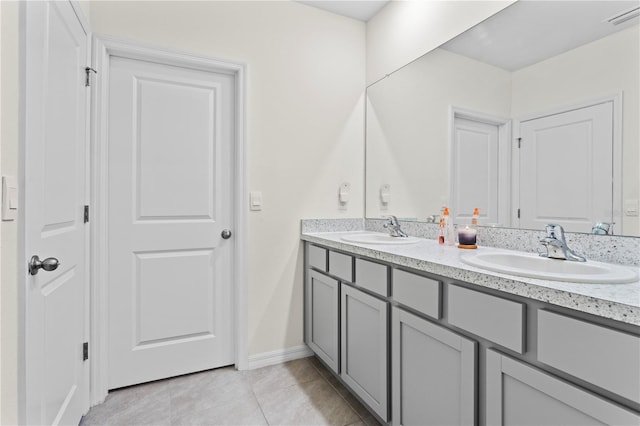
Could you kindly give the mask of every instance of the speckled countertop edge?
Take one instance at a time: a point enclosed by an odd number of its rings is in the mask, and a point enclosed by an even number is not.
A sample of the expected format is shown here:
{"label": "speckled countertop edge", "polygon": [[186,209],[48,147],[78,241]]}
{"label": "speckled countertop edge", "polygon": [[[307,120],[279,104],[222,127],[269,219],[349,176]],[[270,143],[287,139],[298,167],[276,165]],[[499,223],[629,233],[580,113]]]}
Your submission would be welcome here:
{"label": "speckled countertop edge", "polygon": [[[345,232],[303,232],[301,238],[306,241],[323,245],[327,247],[421,271],[536,300],[635,325],[640,326],[640,283],[600,285],[596,284],[578,284],[519,277],[488,271],[464,264],[460,260],[460,255],[468,253],[455,247],[438,245],[436,241],[425,239],[417,244],[392,246],[388,245],[369,245],[344,242],[341,237],[356,230]],[[477,251],[509,251],[504,249],[481,247]]]}

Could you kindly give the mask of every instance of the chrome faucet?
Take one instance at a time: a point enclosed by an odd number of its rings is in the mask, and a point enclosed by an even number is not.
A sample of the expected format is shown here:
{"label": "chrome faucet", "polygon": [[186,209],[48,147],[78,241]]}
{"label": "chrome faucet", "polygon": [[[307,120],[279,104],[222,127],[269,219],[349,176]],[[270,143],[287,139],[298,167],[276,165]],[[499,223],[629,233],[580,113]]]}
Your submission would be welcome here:
{"label": "chrome faucet", "polygon": [[612,227],[614,223],[604,222],[598,222],[593,226],[592,231],[592,233],[602,235],[613,234]]}
{"label": "chrome faucet", "polygon": [[564,234],[564,230],[561,225],[553,224],[549,224],[545,226],[547,236],[539,241],[544,248],[538,250],[540,256],[556,259],[585,262],[586,258],[575,253],[570,249],[568,248]]}
{"label": "chrome faucet", "polygon": [[409,237],[406,233],[402,231],[399,223],[396,216],[391,215],[387,217],[387,221],[383,224],[384,228],[388,229],[390,237]]}

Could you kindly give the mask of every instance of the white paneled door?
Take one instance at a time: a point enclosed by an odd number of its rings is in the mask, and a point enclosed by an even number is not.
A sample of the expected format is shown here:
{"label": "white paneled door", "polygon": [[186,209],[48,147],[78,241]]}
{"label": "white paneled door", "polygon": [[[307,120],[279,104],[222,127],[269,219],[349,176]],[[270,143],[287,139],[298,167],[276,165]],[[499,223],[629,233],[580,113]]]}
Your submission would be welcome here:
{"label": "white paneled door", "polygon": [[520,156],[520,194],[528,194],[520,199],[520,228],[543,229],[546,224],[555,223],[562,225],[569,232],[590,232],[595,222],[613,222],[613,101],[599,104],[555,114],[522,122],[520,128],[521,143]]}
{"label": "white paneled door", "polygon": [[88,91],[85,85],[87,36],[70,3],[66,1],[55,2],[23,2],[25,47],[24,138],[24,240],[25,260],[30,263],[19,270],[26,275],[24,344],[25,352],[25,417],[20,423],[39,425],[64,424],[78,424],[82,415],[88,408],[88,363],[83,361],[83,343],[86,339],[88,286],[86,245],[87,229],[84,219],[87,132],[86,111]]}
{"label": "white paneled door", "polygon": [[475,207],[480,209],[482,223],[498,223],[499,195],[499,168],[498,164],[499,132],[499,125],[459,117],[455,117],[452,152],[451,175],[451,195],[450,206],[453,212],[456,223],[469,223]]}
{"label": "white paneled door", "polygon": [[234,364],[232,297],[233,238],[227,231],[233,231],[233,156],[235,96],[235,78],[234,74],[218,73],[113,56],[109,64],[108,153],[108,219],[109,389],[227,365]]}

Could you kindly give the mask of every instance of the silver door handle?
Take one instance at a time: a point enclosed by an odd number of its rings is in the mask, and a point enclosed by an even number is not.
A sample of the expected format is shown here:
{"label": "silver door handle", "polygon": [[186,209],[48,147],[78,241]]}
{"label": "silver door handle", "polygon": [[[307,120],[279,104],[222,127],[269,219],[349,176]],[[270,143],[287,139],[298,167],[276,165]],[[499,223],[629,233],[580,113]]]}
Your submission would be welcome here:
{"label": "silver door handle", "polygon": [[38,255],[34,255],[31,259],[29,263],[29,271],[30,275],[36,275],[40,269],[47,271],[53,271],[57,269],[60,264],[57,258],[50,257],[45,259],[41,261]]}
{"label": "silver door handle", "polygon": [[224,239],[228,239],[232,236],[232,232],[228,229],[224,229],[221,233],[221,237]]}

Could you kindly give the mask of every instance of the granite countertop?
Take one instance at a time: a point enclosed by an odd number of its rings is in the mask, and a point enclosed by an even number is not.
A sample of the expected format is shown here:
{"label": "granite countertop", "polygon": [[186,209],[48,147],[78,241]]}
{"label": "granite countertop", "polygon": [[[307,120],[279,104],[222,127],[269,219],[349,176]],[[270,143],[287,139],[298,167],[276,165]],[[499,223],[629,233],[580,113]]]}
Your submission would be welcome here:
{"label": "granite countertop", "polygon": [[[460,260],[461,254],[468,254],[470,250],[461,250],[454,246],[444,246],[431,239],[422,239],[418,243],[406,245],[371,245],[346,242],[341,239],[342,236],[355,233],[356,232],[303,232],[300,237],[306,241],[332,248],[386,262],[497,290],[627,323],[640,326],[640,281],[628,284],[585,284],[543,280],[509,275],[490,271],[467,265]],[[479,247],[476,252],[514,252],[509,250],[495,248]]]}

